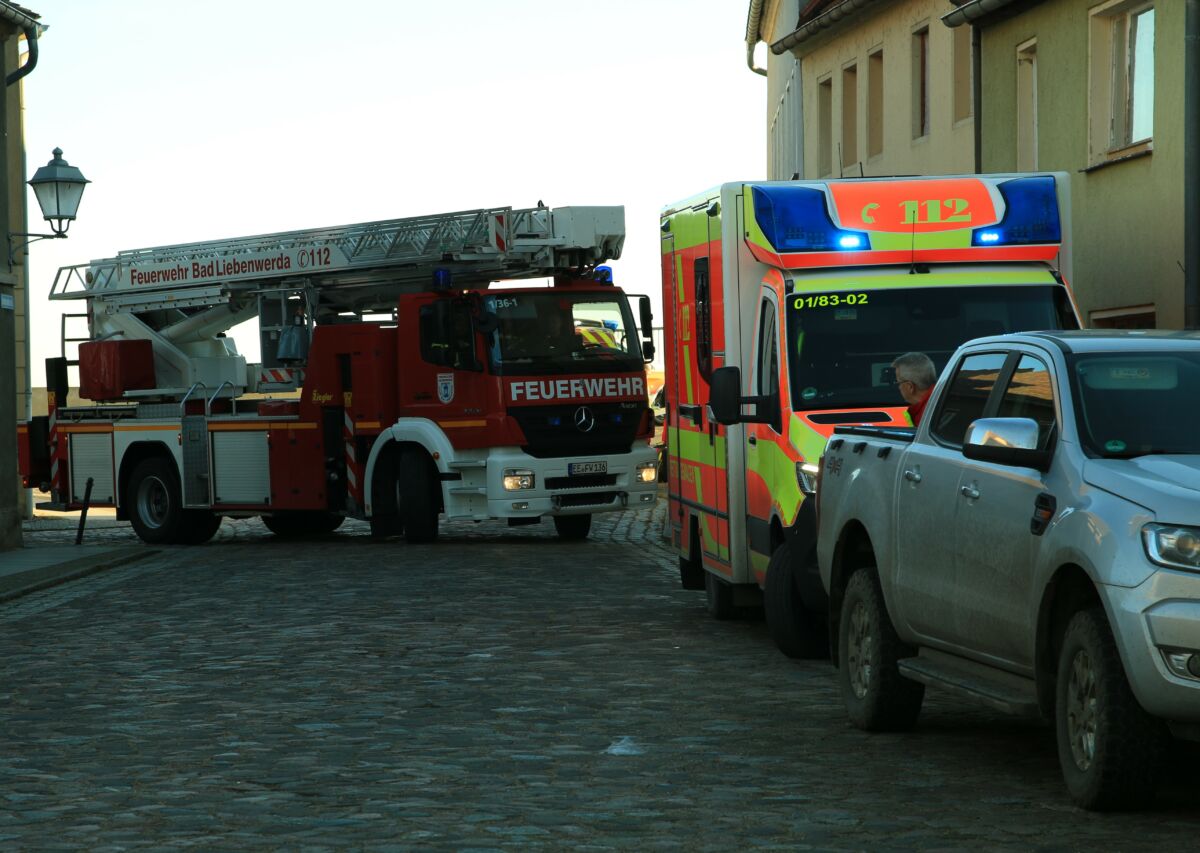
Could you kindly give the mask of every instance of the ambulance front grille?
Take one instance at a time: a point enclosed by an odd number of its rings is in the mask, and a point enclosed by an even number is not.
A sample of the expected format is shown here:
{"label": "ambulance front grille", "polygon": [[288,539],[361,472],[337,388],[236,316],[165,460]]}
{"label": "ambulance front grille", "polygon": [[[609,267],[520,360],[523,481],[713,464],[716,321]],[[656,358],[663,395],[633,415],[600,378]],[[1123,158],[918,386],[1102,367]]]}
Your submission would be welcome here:
{"label": "ambulance front grille", "polygon": [[[646,407],[635,404],[610,403],[598,404],[589,403],[510,408],[507,413],[516,420],[526,438],[522,450],[535,458],[550,458],[574,456],[583,457],[626,453],[630,450]],[[590,429],[581,429],[577,424],[577,419],[583,427],[591,423]]]}

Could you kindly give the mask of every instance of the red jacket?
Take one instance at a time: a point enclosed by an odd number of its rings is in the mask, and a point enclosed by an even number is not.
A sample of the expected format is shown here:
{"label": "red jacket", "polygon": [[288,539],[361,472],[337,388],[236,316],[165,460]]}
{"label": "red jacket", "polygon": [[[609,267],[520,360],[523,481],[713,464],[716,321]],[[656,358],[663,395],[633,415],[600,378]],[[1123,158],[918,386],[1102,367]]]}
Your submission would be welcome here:
{"label": "red jacket", "polygon": [[933,386],[927,389],[919,400],[908,407],[907,412],[909,419],[914,427],[918,426],[922,416],[933,390]]}

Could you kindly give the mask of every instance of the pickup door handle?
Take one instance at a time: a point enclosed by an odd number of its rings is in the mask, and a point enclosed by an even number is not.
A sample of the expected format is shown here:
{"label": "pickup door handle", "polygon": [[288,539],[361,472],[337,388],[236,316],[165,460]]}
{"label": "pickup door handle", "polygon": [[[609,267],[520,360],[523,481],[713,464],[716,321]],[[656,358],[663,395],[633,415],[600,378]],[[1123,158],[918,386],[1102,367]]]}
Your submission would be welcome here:
{"label": "pickup door handle", "polygon": [[918,471],[910,469],[906,469],[903,475],[905,480],[915,483],[921,482],[922,476]]}
{"label": "pickup door handle", "polygon": [[969,499],[976,499],[980,497],[980,491],[976,488],[972,486],[962,486],[960,489],[960,493],[965,497]]}

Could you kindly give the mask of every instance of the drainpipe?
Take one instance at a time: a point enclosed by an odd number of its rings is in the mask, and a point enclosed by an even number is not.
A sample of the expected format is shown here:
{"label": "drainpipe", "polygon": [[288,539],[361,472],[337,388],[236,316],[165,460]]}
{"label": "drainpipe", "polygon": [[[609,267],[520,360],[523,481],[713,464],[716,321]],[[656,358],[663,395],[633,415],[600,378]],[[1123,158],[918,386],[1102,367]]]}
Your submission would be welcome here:
{"label": "drainpipe", "polygon": [[5,3],[0,6],[0,19],[8,21],[21,29],[27,40],[28,46],[28,51],[25,63],[5,77],[5,86],[11,86],[33,71],[37,64],[39,54],[38,45],[38,38],[40,30],[44,28],[39,25],[35,19]]}
{"label": "drainpipe", "polygon": [[764,0],[751,0],[748,12],[747,26],[745,34],[747,66],[752,72],[764,76],[768,74],[766,69],[756,66],[754,60],[754,50],[760,38],[759,30],[761,22],[762,7]]}
{"label": "drainpipe", "polygon": [[1200,0],[1186,0],[1185,24],[1184,115],[1184,171],[1185,215],[1184,230],[1185,248],[1184,271],[1184,329],[1200,329],[1200,240],[1194,239],[1200,228],[1200,125]]}

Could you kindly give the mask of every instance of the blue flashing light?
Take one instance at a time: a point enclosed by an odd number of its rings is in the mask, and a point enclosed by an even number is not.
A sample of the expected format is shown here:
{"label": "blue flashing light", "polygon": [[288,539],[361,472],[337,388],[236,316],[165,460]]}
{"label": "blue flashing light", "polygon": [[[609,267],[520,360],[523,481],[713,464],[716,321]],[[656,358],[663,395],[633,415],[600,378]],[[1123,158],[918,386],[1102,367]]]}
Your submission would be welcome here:
{"label": "blue flashing light", "polygon": [[562,426],[562,418],[559,416],[549,416],[548,419],[548,424],[553,427]]}
{"label": "blue flashing light", "polygon": [[613,281],[613,273],[611,267],[604,265],[595,267],[594,276],[595,280],[612,284]]}
{"label": "blue flashing light", "polygon": [[437,268],[433,270],[433,288],[440,290],[446,290],[450,289],[452,282],[452,274],[451,270],[442,268]]}
{"label": "blue flashing light", "polygon": [[614,320],[604,320],[603,323],[604,328],[613,331],[617,331],[619,327],[618,323]]}
{"label": "blue flashing light", "polygon": [[1049,175],[1024,178],[1015,178],[998,184],[998,189],[1005,203],[1005,214],[997,225],[973,231],[972,246],[1058,244],[1062,238],[1055,179]]}
{"label": "blue flashing light", "polygon": [[795,186],[752,186],[755,218],[765,237],[777,252],[870,250],[870,243],[868,233],[840,229],[835,226],[828,212],[825,194],[819,189]]}

